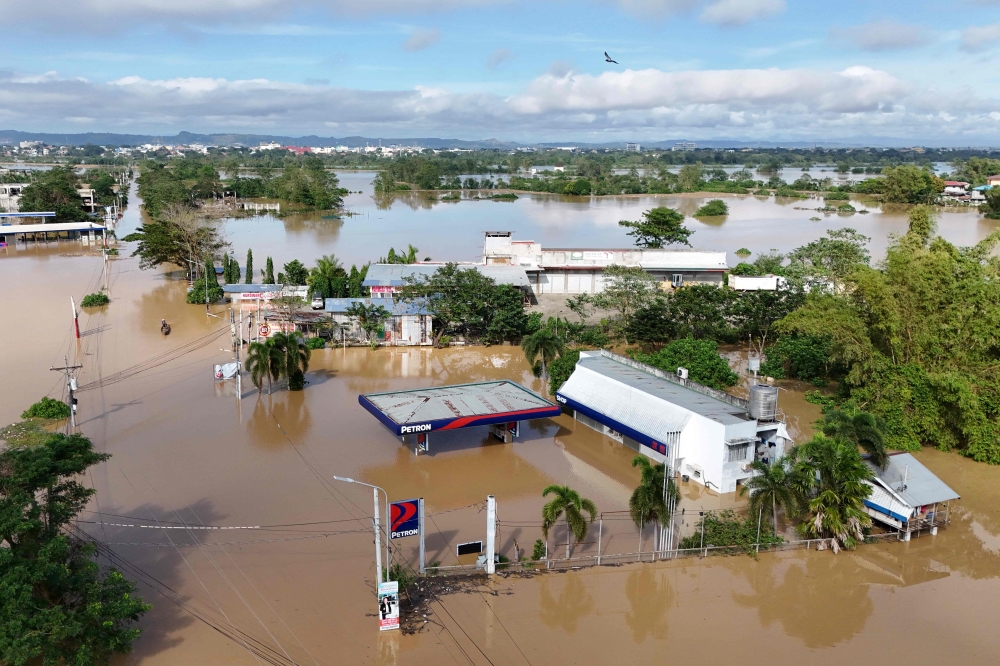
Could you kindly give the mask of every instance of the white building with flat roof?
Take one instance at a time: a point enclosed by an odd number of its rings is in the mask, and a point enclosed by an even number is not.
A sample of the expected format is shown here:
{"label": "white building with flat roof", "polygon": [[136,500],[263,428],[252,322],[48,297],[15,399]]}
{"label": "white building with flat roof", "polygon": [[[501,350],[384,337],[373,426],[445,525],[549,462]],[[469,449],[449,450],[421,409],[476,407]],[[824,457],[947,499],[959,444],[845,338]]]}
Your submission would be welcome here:
{"label": "white building with flat roof", "polygon": [[742,399],[612,353],[602,350],[581,353],[574,372],[556,393],[557,402],[572,410],[577,421],[658,462],[667,464],[673,472],[722,493],[735,492],[738,483],[754,475],[749,464],[755,460],[772,460],[782,455],[791,441],[777,407],[777,389],[769,386],[754,387],[750,400]]}
{"label": "white building with flat roof", "polygon": [[486,231],[483,262],[487,265],[516,265],[526,271],[534,294],[564,294],[597,293],[603,291],[606,281],[604,270],[611,265],[640,266],[656,279],[664,290],[691,284],[706,283],[721,286],[728,267],[726,252],[685,249],[654,249],[632,248],[617,249],[589,248],[543,248],[540,243],[532,241],[515,241],[511,231]]}

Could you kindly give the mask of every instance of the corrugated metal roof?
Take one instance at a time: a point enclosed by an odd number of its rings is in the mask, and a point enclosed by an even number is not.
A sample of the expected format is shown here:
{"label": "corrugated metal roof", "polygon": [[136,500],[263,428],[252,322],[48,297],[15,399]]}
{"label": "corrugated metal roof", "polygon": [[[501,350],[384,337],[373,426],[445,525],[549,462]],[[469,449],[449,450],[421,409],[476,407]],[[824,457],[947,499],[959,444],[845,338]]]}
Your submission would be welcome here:
{"label": "corrugated metal roof", "polygon": [[359,302],[371,306],[382,306],[391,313],[398,316],[407,315],[425,315],[430,314],[423,305],[415,302],[397,301],[392,298],[327,298],[325,302],[324,311],[337,314],[343,314],[355,303]]}
{"label": "corrugated metal roof", "polygon": [[881,483],[911,507],[925,506],[956,499],[961,497],[908,452],[889,455],[889,464],[884,472],[871,465]]}
{"label": "corrugated metal roof", "polygon": [[664,433],[681,431],[693,412],[724,425],[740,424],[751,420],[739,407],[666,380],[603,355],[589,355],[584,353],[570,378],[558,392],[651,437],[663,437]]}
{"label": "corrugated metal roof", "polygon": [[244,293],[273,292],[280,291],[284,288],[282,284],[246,284],[232,283],[223,285],[222,286],[224,293]]}
{"label": "corrugated metal roof", "polygon": [[[362,284],[366,287],[377,286],[403,286],[405,282],[404,277],[413,277],[418,279],[424,277],[430,277],[445,264],[441,263],[423,264],[373,264],[369,266],[365,279]],[[470,269],[476,270],[484,275],[493,279],[499,284],[508,284],[518,287],[529,287],[530,283],[524,269],[517,266],[505,265],[488,265],[459,263],[457,268],[465,270]]]}
{"label": "corrugated metal roof", "polygon": [[505,380],[500,381],[418,389],[365,395],[366,399],[396,424],[419,423],[432,421],[456,419],[555,407],[551,402],[512,382]]}
{"label": "corrugated metal roof", "polygon": [[907,505],[885,489],[880,484],[867,484],[872,488],[872,492],[865,502],[865,504],[882,512],[889,515],[898,520],[906,523],[913,512],[913,508]]}

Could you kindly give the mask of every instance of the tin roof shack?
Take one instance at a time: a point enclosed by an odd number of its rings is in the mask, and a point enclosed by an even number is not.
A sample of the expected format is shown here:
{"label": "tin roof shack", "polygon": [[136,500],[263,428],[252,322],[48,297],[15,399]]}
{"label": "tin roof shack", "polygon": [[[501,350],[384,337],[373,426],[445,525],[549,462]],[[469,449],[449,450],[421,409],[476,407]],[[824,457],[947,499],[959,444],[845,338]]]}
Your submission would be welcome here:
{"label": "tin roof shack", "polygon": [[603,350],[599,352],[583,352],[572,375],[556,393],[556,401],[574,410],[575,419],[658,462],[666,462],[672,470],[723,493],[735,492],[738,482],[751,476],[750,463],[756,459],[772,460],[783,453],[790,439],[777,410],[777,389],[757,385],[749,401],[687,380],[685,369],[676,376]]}
{"label": "tin roof shack", "polygon": [[[369,267],[362,285],[370,290],[370,295],[374,298],[391,296],[399,291],[406,283],[406,278],[411,277],[416,279],[429,278],[440,268],[446,264],[442,262],[403,264],[373,264]],[[525,292],[526,296],[530,294],[530,282],[524,270],[516,266],[497,266],[458,262],[458,268],[463,269],[473,269],[492,279],[498,284],[509,284]]]}
{"label": "tin roof shack", "polygon": [[392,298],[330,298],[325,300],[325,312],[330,313],[338,329],[335,333],[344,344],[349,340],[361,344],[366,339],[366,335],[358,321],[346,314],[353,303],[361,303],[368,306],[382,306],[392,314],[384,324],[383,340],[385,345],[396,346],[424,346],[433,344],[432,315],[423,307],[416,303],[398,302]]}
{"label": "tin roof shack", "polygon": [[545,248],[533,241],[513,241],[511,231],[486,231],[484,246],[484,263],[488,266],[506,266],[519,267],[527,273],[533,294],[561,294],[598,293],[605,288],[604,269],[611,265],[640,266],[661,283],[661,288],[670,289],[693,283],[707,283],[721,286],[728,267],[726,252],[677,249],[671,250],[631,248],[619,249],[579,248]]}
{"label": "tin roof shack", "polygon": [[889,464],[884,471],[869,463],[876,476],[875,481],[868,483],[872,488],[872,493],[865,502],[867,512],[874,519],[898,531],[901,540],[909,541],[912,533],[926,530],[936,536],[938,526],[950,523],[950,502],[961,497],[909,453],[895,453],[889,455]]}

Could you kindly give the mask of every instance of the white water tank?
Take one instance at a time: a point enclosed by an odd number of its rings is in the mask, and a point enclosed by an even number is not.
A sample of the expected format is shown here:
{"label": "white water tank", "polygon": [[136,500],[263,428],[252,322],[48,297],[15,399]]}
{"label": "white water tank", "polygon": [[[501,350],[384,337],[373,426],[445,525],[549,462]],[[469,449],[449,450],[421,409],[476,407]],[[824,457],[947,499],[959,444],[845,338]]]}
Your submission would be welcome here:
{"label": "white water tank", "polygon": [[778,388],[764,384],[759,384],[750,387],[749,412],[750,417],[762,421],[772,421],[776,420],[777,414],[777,408]]}

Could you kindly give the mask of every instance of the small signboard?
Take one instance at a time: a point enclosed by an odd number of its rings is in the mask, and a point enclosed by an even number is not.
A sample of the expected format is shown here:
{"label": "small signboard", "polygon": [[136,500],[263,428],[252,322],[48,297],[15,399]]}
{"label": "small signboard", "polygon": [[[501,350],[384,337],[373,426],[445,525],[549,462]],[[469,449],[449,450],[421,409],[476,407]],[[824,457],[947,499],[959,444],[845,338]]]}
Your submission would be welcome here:
{"label": "small signboard", "polygon": [[403,501],[394,502],[390,504],[390,516],[391,522],[390,539],[395,539],[403,537],[419,535],[420,530],[419,499],[412,499]]}
{"label": "small signboard", "polygon": [[456,546],[456,555],[459,556],[471,554],[479,554],[483,552],[483,541],[476,541],[459,544]]}
{"label": "small signboard", "polygon": [[262,323],[259,327],[259,337],[268,337],[270,334],[270,326],[266,323]]}
{"label": "small signboard", "polygon": [[399,606],[398,581],[378,582],[379,625],[380,631],[390,630],[399,628]]}

